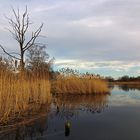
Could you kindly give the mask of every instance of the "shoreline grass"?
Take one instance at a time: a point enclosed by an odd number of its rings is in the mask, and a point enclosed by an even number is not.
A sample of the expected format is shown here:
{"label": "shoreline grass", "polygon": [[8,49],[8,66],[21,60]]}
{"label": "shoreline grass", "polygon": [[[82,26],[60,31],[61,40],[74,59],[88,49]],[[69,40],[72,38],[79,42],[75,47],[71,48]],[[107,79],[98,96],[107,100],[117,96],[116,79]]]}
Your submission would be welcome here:
{"label": "shoreline grass", "polygon": [[134,82],[130,81],[126,82],[122,81],[120,82],[107,82],[110,84],[114,84],[118,85],[121,84],[119,85],[124,84],[131,84],[140,85],[140,81],[132,81]]}
{"label": "shoreline grass", "polygon": [[26,75],[20,75],[20,73],[15,73],[8,71],[10,70],[4,71],[6,70],[0,70],[0,125],[6,125],[10,123],[19,122],[17,121],[22,121],[23,118],[27,118],[29,116],[33,116],[40,113],[42,106],[45,106],[47,110],[50,106],[52,99],[52,95],[55,94],[59,94],[70,95],[72,94],[77,95],[81,94],[84,95],[88,95],[93,94],[91,95],[109,93],[108,85],[107,85],[106,81],[99,78],[92,79],[86,78],[81,78],[77,76],[79,75],[72,75],[63,77],[62,74],[61,76],[64,78],[52,80],[49,79],[45,72],[40,73],[37,75],[33,73],[23,73]]}
{"label": "shoreline grass", "polygon": [[7,72],[1,72],[0,75],[0,124],[6,124],[11,121],[15,119],[16,120],[20,120],[22,117],[35,114],[41,109],[42,105],[46,105],[50,104],[51,100],[50,88],[50,84],[49,80],[45,79],[35,79],[30,77],[28,78],[17,78],[15,75],[6,73]]}
{"label": "shoreline grass", "polygon": [[83,79],[76,77],[72,78],[68,78],[68,79],[66,78],[55,80],[52,82],[51,92],[54,94],[76,94],[74,95],[83,94],[101,94],[108,93],[109,91],[107,84],[104,80],[100,79],[87,79],[85,78]]}

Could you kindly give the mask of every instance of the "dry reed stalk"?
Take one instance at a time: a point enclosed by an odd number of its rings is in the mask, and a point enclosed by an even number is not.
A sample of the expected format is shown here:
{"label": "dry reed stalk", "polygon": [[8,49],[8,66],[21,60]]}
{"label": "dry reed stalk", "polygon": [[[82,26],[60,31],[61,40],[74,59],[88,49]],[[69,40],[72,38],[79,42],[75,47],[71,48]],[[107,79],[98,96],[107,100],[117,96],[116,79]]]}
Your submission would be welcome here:
{"label": "dry reed stalk", "polygon": [[17,118],[23,116],[25,116],[29,114],[29,112],[34,112],[40,109],[40,107],[42,104],[46,104],[50,103],[51,99],[50,88],[50,84],[49,80],[45,79],[30,78],[30,77],[26,79],[22,78],[21,79],[13,74],[11,74],[5,71],[0,71],[0,123],[7,123],[10,119]]}
{"label": "dry reed stalk", "polygon": [[101,79],[87,79],[85,78],[83,79],[75,77],[76,78],[71,77],[73,78],[67,78],[69,79],[65,78],[56,80],[52,82],[52,92],[56,94],[93,94],[104,93],[108,93],[109,91],[106,81],[105,81]]}

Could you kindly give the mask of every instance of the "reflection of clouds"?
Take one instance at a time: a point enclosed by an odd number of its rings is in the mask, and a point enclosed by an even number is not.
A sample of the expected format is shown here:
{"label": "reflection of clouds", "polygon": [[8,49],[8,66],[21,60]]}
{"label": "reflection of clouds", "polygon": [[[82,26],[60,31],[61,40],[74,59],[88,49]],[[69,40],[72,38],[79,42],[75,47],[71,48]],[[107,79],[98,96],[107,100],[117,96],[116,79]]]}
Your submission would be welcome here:
{"label": "reflection of clouds", "polygon": [[140,101],[139,97],[140,99],[140,94],[138,93],[131,94],[127,93],[125,94],[112,94],[109,98],[109,105],[114,106],[120,106],[135,105],[140,105]]}
{"label": "reflection of clouds", "polygon": [[138,90],[133,94],[130,95],[133,97],[133,98],[138,100],[139,98],[140,100],[140,92]]}

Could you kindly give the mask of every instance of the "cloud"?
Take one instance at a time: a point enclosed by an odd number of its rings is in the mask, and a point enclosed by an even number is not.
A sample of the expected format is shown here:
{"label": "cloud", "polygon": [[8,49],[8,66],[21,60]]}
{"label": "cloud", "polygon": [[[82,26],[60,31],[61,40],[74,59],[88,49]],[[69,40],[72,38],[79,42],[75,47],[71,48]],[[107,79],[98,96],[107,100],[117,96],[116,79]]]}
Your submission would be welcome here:
{"label": "cloud", "polygon": [[52,6],[49,7],[47,6],[48,7],[44,6],[38,7],[34,10],[37,12],[45,12],[51,10],[52,10],[58,7],[59,6],[56,5]]}
{"label": "cloud", "polygon": [[[89,70],[93,70],[93,71],[101,69],[107,69],[118,72],[126,72],[126,74],[131,71],[133,71],[133,68],[140,68],[140,63],[139,61],[133,62],[117,61],[99,61],[91,62],[87,61],[75,60],[65,60],[61,59],[63,60],[56,60],[56,62],[55,63],[57,68],[70,67],[76,69],[88,71]],[[139,71],[137,70],[136,69],[135,74],[139,74]]]}
{"label": "cloud", "polygon": [[99,27],[104,28],[107,26],[111,26],[112,22],[113,21],[108,18],[95,17],[91,17],[89,18],[81,19],[76,21],[76,20],[72,22],[73,24],[77,25],[81,25],[94,28],[101,28]]}
{"label": "cloud", "polygon": [[[77,67],[86,70],[97,70],[101,73],[106,74],[115,74],[119,75],[126,74],[122,71],[124,71],[131,75],[135,75],[135,71],[138,74],[139,63],[140,57],[139,51],[140,47],[140,43],[139,39],[140,33],[140,0],[74,0],[39,0],[26,0],[22,1],[18,0],[8,0],[6,1],[2,0],[0,7],[1,9],[0,16],[3,17],[3,15],[11,15],[10,6],[12,5],[16,8],[21,8],[19,9],[24,10],[27,4],[30,14],[30,19],[35,23],[35,27],[31,25],[31,31],[40,25],[43,21],[44,25],[42,32],[43,36],[44,34],[48,38],[40,39],[38,40],[44,43],[44,42],[48,44],[48,53],[56,58],[56,63],[59,67],[67,64],[73,67]],[[3,25],[8,26],[7,21],[3,18],[1,18],[0,25],[0,44],[4,44],[7,48],[11,49],[13,46],[15,49],[15,42],[10,39],[9,32],[3,30]]]}

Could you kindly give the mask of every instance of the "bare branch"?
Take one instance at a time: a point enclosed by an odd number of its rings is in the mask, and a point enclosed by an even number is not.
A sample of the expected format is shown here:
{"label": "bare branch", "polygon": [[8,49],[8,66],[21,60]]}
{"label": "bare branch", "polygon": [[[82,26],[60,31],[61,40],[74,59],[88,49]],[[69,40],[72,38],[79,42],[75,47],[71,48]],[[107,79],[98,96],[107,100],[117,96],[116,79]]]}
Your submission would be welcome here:
{"label": "bare branch", "polygon": [[21,56],[19,53],[15,52],[11,52],[8,54],[15,54]]}
{"label": "bare branch", "polygon": [[[26,8],[22,15],[20,13],[19,8],[16,12],[14,8],[12,8],[13,16],[15,17],[11,18],[9,18],[5,17],[8,19],[9,24],[11,28],[12,29],[8,29],[11,34],[12,34],[14,39],[16,40],[19,45],[20,50],[20,54],[12,53],[7,52],[2,46],[0,46],[5,53],[11,57],[15,58],[19,60],[20,60],[21,64],[21,71],[24,71],[24,67],[25,65],[24,61],[25,51],[29,49],[29,48],[35,44],[35,42],[41,31],[43,26],[43,24],[41,24],[41,26],[34,32],[32,32],[31,36],[25,43],[26,38],[24,37],[26,37],[26,33],[28,30],[30,24],[31,24],[29,20],[29,16],[27,8],[27,5]],[[13,54],[18,55],[20,58],[17,57],[12,55]]]}
{"label": "bare branch", "polygon": [[11,57],[16,59],[21,60],[21,59],[17,57],[12,55],[5,50],[1,44],[0,47],[3,51],[4,53]]}
{"label": "bare branch", "polygon": [[27,43],[23,49],[25,51],[30,48],[30,47],[34,45],[36,39],[39,35],[42,29],[43,25],[42,23],[41,25],[33,34],[32,32],[32,37],[31,38]]}

